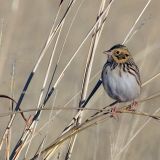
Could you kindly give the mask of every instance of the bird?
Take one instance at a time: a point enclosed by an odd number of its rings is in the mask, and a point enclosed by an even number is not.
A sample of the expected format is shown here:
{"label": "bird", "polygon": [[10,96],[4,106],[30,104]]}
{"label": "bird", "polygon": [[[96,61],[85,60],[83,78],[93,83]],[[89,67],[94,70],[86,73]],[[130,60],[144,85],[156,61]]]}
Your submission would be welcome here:
{"label": "bird", "polygon": [[104,89],[109,96],[110,97],[120,103],[121,102],[130,102],[130,101],[134,102],[136,98],[140,97],[141,87],[141,81],[139,69],[134,60],[130,52],[126,46],[121,44],[117,44],[113,46],[108,50],[103,52],[108,55],[107,56],[107,60],[103,67],[101,75],[102,82]]}

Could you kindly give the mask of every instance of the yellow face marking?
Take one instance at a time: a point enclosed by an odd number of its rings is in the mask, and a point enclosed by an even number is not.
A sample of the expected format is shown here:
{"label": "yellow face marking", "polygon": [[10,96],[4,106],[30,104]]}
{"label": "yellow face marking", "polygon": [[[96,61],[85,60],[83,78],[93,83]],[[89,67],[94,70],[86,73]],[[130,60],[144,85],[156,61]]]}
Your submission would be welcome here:
{"label": "yellow face marking", "polygon": [[129,54],[128,50],[124,49],[114,49],[112,52],[112,57],[115,62],[120,63],[124,63],[130,58],[130,54]]}

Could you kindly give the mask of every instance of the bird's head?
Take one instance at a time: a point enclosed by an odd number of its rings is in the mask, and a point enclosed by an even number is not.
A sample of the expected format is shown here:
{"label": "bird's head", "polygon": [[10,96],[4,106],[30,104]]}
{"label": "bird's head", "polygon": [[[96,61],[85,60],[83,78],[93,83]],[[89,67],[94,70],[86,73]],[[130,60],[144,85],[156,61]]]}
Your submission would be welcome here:
{"label": "bird's head", "polygon": [[130,57],[131,57],[130,53],[127,48],[126,46],[120,44],[116,44],[118,45],[115,45],[108,50],[103,52],[108,55],[108,59],[115,61],[117,63],[123,63],[127,62]]}

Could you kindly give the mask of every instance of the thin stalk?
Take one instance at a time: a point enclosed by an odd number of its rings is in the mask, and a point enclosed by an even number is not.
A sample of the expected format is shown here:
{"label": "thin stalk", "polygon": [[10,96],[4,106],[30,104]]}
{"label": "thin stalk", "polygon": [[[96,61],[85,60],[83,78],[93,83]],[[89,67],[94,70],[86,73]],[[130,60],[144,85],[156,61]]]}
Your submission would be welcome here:
{"label": "thin stalk", "polygon": [[4,23],[4,19],[1,19],[1,23],[0,34],[0,51],[1,53],[2,43],[3,33]]}
{"label": "thin stalk", "polygon": [[[1,19],[1,23],[0,34],[0,52],[1,54],[2,41],[3,35],[3,31],[4,19]],[[3,144],[3,140],[4,142],[5,136],[6,135],[5,133],[2,137],[0,144],[0,151],[1,149]],[[7,134],[7,131],[6,132]]]}
{"label": "thin stalk", "polygon": [[[50,123],[53,115],[53,109],[55,106],[56,99],[58,92],[57,90],[55,93],[54,101],[53,99],[52,109],[49,116],[48,122]],[[50,126],[49,125],[47,131],[46,129],[45,140],[43,144],[39,153],[39,157],[40,157],[43,147],[48,137],[49,129]]]}
{"label": "thin stalk", "polygon": [[[68,111],[79,110],[77,108],[71,107],[66,108],[62,107],[53,107],[55,108],[49,107],[44,108],[36,109],[37,108],[33,109],[31,109],[33,108],[29,109],[17,111],[2,113],[0,113],[0,117],[4,117],[13,115],[14,114],[18,114],[30,112],[34,112],[37,111],[35,112],[43,110],[44,111],[50,111],[55,110],[53,111],[59,110],[63,110],[61,111],[65,110]],[[84,108],[81,110],[86,111],[101,111],[101,109],[91,108]]]}
{"label": "thin stalk", "polygon": [[6,138],[6,145],[5,156],[5,160],[9,160],[10,150],[10,148],[11,144],[10,146],[11,142],[10,144],[11,140],[11,130],[12,129],[8,130],[7,134],[5,140]]}
{"label": "thin stalk", "polygon": [[[65,110],[69,111],[78,110],[77,108],[71,107],[66,108],[62,107],[53,107],[55,108],[49,107],[45,107],[47,108],[43,108],[36,110],[38,109],[29,109],[18,111],[14,112],[16,111],[4,113],[0,113],[0,117],[10,116],[14,114],[18,114],[28,112],[32,112],[40,110],[46,111],[57,110]],[[109,104],[111,105],[108,105],[102,108],[103,109],[97,109],[101,107],[93,108],[83,108],[80,110],[87,111],[100,111],[101,113],[105,111],[107,108],[112,107],[113,104]],[[143,99],[137,101],[138,103],[142,103],[150,100],[154,100],[155,98],[159,98],[160,96],[160,92],[158,92],[150,96]],[[94,115],[90,116],[93,117],[95,116],[95,112]]]}
{"label": "thin stalk", "polygon": [[[5,133],[7,133],[6,136],[6,160],[9,160],[10,151],[11,141],[11,131],[12,133],[11,128],[8,128],[8,132]],[[11,92],[11,98],[14,99],[14,92],[15,78],[15,61],[12,66],[11,81],[11,88],[10,86]],[[12,101],[11,100],[10,105],[11,105],[10,109],[13,113],[14,102]],[[11,120],[12,116],[12,114],[10,117]]]}
{"label": "thin stalk", "polygon": [[40,158],[42,149],[46,139],[46,137],[44,137],[42,141],[38,147],[38,148],[34,156],[34,157],[38,154],[37,160],[38,159]]}
{"label": "thin stalk", "polygon": [[149,0],[146,4],[145,6],[139,15],[135,22],[130,30],[127,34],[122,44],[126,44],[125,43],[128,39],[133,30],[140,19],[147,8],[152,0]]}

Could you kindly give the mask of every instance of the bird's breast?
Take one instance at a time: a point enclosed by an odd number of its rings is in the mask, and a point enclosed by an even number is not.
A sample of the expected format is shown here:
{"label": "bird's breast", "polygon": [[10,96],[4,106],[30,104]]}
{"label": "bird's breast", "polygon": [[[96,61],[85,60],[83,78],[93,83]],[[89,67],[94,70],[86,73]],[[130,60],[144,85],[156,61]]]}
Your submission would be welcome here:
{"label": "bird's breast", "polygon": [[102,73],[102,77],[103,85],[105,89],[109,96],[113,98],[114,99],[119,100],[124,102],[129,101],[131,101],[135,99],[139,96],[140,92],[140,87],[136,80],[136,78],[131,74],[127,72],[124,72],[121,68],[117,66],[115,69],[111,70],[112,69],[108,66]]}

